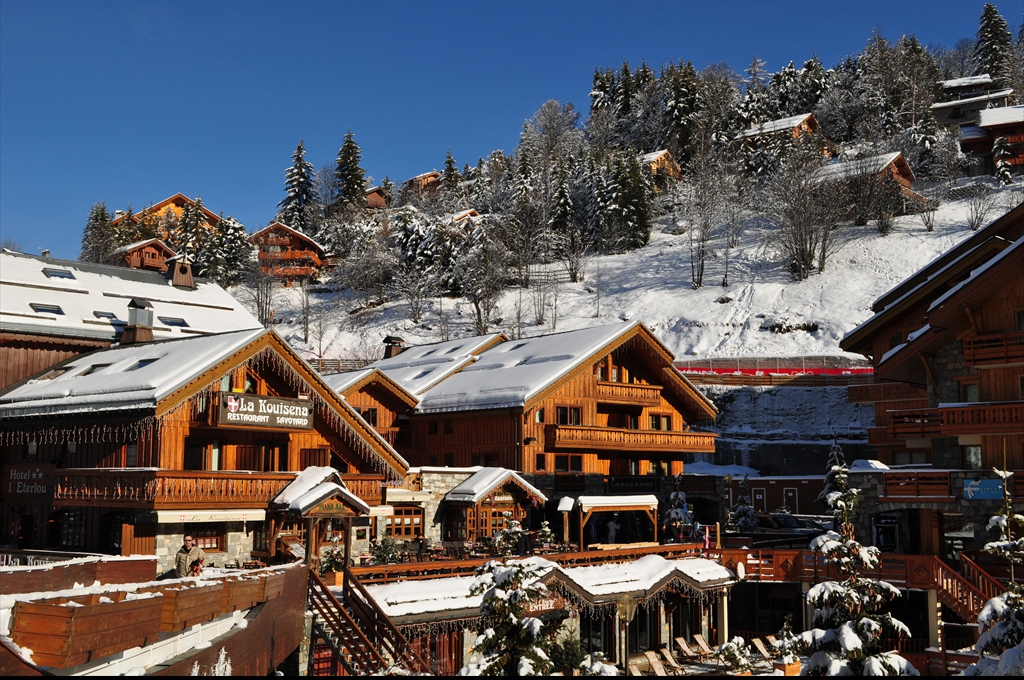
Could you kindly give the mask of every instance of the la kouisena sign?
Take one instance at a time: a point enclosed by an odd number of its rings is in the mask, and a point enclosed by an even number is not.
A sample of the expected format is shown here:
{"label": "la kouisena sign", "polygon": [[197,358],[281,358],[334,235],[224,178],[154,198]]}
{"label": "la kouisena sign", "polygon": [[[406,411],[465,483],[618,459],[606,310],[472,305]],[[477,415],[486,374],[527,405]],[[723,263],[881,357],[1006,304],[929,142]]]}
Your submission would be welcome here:
{"label": "la kouisena sign", "polygon": [[220,406],[218,410],[218,422],[223,425],[250,426],[279,429],[313,429],[313,411],[311,401],[235,393],[221,393]]}

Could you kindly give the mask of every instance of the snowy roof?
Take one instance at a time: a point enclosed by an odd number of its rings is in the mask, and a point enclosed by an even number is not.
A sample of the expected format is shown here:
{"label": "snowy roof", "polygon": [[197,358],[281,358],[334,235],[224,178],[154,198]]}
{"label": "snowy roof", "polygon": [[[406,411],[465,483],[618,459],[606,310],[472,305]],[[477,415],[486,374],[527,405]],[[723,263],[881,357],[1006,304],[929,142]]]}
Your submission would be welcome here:
{"label": "snowy roof", "polygon": [[514,471],[498,467],[484,467],[465,480],[445,495],[445,501],[479,503],[489,493],[509,480],[513,481],[541,502],[546,502],[547,498],[543,493],[528,483]]}
{"label": "snowy roof", "polygon": [[648,555],[631,562],[575,567],[562,567],[545,577],[545,581],[557,579],[568,585],[574,585],[573,590],[586,594],[596,603],[605,603],[616,600],[625,594],[646,598],[657,594],[663,587],[676,580],[683,580],[692,587],[701,590],[733,585],[735,577],[733,572],[712,560],[700,558],[669,560],[659,555]]}
{"label": "snowy roof", "polygon": [[637,495],[623,495],[613,496],[609,495],[595,496],[579,496],[576,501],[577,506],[584,512],[588,512],[592,509],[606,507],[644,507],[652,509],[657,509],[659,502],[657,496],[650,494],[641,494]]}
{"label": "snowy roof", "polygon": [[[471,595],[471,589],[477,577],[471,576],[431,579],[428,586],[419,580],[403,581],[381,585],[367,585],[366,590],[387,616],[393,619],[409,616],[430,614],[438,612],[449,612],[449,618],[477,618],[480,614],[479,609],[482,602],[483,594]],[[451,616],[457,611],[461,616]]]}
{"label": "snowy roof", "polygon": [[285,506],[292,513],[304,515],[328,498],[337,497],[345,504],[356,509],[362,514],[370,514],[370,508],[364,501],[350,492],[336,469],[329,467],[308,467],[300,473],[271,501],[272,505]]}
{"label": "snowy roof", "polygon": [[661,149],[643,155],[642,160],[646,165],[653,162],[665,154],[669,153],[667,149]]}
{"label": "snowy roof", "polygon": [[111,252],[111,254],[119,254],[128,252],[152,243],[157,243],[164,247],[167,250],[173,252],[173,248],[159,238],[150,238],[119,247]]}
{"label": "snowy roof", "polygon": [[1006,97],[1013,93],[1012,88],[993,92],[979,96],[943,102],[935,103],[931,105],[931,109],[947,108],[961,106],[965,104],[976,103]]}
{"label": "snowy roof", "polygon": [[159,339],[260,328],[261,324],[234,298],[215,282],[196,279],[196,289],[176,287],[161,273],[147,270],[53,259],[2,251],[0,255],[0,331],[17,332],[55,336],[114,340],[127,322],[129,301],[133,298],[144,298],[152,302],[154,315],[154,335]]}
{"label": "snowy roof", "polygon": [[572,510],[575,504],[575,499],[571,497],[567,496],[560,499],[558,503],[557,510],[559,512],[568,512]]}
{"label": "snowy roof", "polygon": [[476,355],[493,343],[505,341],[507,337],[500,333],[486,335],[418,346],[409,347],[395,357],[383,359],[368,365],[367,369],[379,369],[390,378],[414,395],[419,396],[436,384],[476,360]]}
{"label": "snowy roof", "polygon": [[944,89],[950,89],[969,86],[991,84],[992,79],[989,73],[979,75],[964,77],[942,81],[938,82]]}
{"label": "snowy roof", "polygon": [[809,118],[813,114],[805,113],[776,120],[763,123],[751,129],[745,131],[739,136],[744,137],[751,137],[783,131],[791,131],[803,122]]}
{"label": "snowy roof", "polygon": [[29,380],[0,395],[0,418],[64,414],[114,410],[153,409],[159,400],[185,384],[222,358],[226,357],[263,335],[273,330],[259,329],[113,347],[78,356],[57,366],[41,379]]}
{"label": "snowy roof", "polygon": [[324,374],[321,376],[334,390],[340,394],[352,386],[358,383],[371,374],[377,372],[375,369],[362,369],[356,371],[328,374]]}
{"label": "snowy roof", "polygon": [[960,127],[958,137],[958,141],[963,141],[983,139],[987,139],[991,137],[989,132],[978,126],[969,126]]}
{"label": "snowy roof", "polygon": [[640,324],[633,322],[558,333],[506,342],[483,353],[476,362],[421,395],[421,402],[417,410],[426,413],[520,407],[546,387],[575,369],[595,353]]}
{"label": "snowy roof", "polygon": [[685,463],[684,468],[684,474],[701,474],[722,477],[729,475],[736,477],[741,477],[745,476],[754,477],[760,477],[759,471],[753,468],[739,465],[717,465],[705,462]]}
{"label": "snowy roof", "polygon": [[257,237],[267,231],[272,230],[282,229],[314,245],[322,252],[327,253],[325,248],[309,236],[280,222],[275,221],[258,231],[249,236],[248,239],[251,243],[257,243]]}
{"label": "snowy roof", "polygon": [[998,254],[993,257],[977,268],[972,271],[969,277],[957,284],[941,296],[932,302],[928,309],[929,313],[939,307],[947,300],[959,291],[972,283],[982,274],[999,263],[1005,258],[1009,258],[1016,254],[1024,244],[1024,238],[1019,238],[1014,243]]}
{"label": "snowy roof", "polygon": [[979,127],[985,128],[995,126],[1019,123],[1024,123],[1024,105],[1008,107],[1001,107],[982,110],[980,113],[980,118]]}
{"label": "snowy roof", "polygon": [[405,388],[379,369],[365,368],[356,371],[328,374],[321,376],[337,393],[343,395],[350,390],[363,383],[380,383],[389,387],[392,393],[410,406],[415,405],[418,401],[417,397],[409,392]]}
{"label": "snowy roof", "polygon": [[899,152],[892,152],[887,154],[864,158],[831,163],[816,170],[813,174],[814,179],[818,182],[841,179],[845,179],[867,175],[876,175],[903,155]]}

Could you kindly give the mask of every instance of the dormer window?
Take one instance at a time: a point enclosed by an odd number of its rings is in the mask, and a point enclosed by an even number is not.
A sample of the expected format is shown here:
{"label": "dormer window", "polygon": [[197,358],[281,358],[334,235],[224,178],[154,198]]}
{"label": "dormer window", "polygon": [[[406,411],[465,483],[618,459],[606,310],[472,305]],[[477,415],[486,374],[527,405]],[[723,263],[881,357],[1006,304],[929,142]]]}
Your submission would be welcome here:
{"label": "dormer window", "polygon": [[105,319],[111,321],[119,321],[115,313],[107,311],[100,311],[98,310],[93,312],[94,316],[99,319]]}
{"label": "dormer window", "polygon": [[37,313],[44,314],[65,315],[63,311],[59,305],[36,303],[30,303],[30,307]]}
{"label": "dormer window", "polygon": [[140,360],[136,363],[125,370],[125,372],[134,371],[145,367],[153,363],[158,360],[155,357],[150,359],[146,359]]}
{"label": "dormer window", "polygon": [[99,364],[93,365],[89,367],[79,375],[84,376],[90,375],[94,373],[110,366],[112,364],[106,363],[108,364]]}
{"label": "dormer window", "polygon": [[73,273],[69,270],[53,268],[44,268],[43,272],[48,278],[55,279],[55,278],[64,279],[75,280],[76,278]]}
{"label": "dormer window", "polygon": [[189,325],[183,318],[171,317],[157,316],[158,320],[162,323],[167,326],[176,327],[189,327]]}

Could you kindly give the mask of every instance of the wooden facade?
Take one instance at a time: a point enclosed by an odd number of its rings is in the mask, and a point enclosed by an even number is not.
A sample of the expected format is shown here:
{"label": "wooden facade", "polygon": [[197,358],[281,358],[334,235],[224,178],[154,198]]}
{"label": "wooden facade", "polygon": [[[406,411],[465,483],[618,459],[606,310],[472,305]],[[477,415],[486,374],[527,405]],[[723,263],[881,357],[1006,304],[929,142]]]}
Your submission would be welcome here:
{"label": "wooden facade", "polygon": [[168,269],[167,261],[175,256],[176,252],[159,239],[154,238],[119,248],[112,253],[112,257],[116,257],[117,263],[132,269],[145,269],[162,273],[166,273]]}
{"label": "wooden facade", "polygon": [[[61,418],[4,418],[0,423],[0,445],[4,454],[3,542],[26,548],[56,548],[117,554],[152,554],[160,536],[175,531],[166,527],[167,519],[205,513],[203,522],[245,522],[244,512],[255,511],[261,519],[250,521],[246,531],[266,532],[269,503],[301,470],[311,466],[335,466],[353,491],[371,505],[381,504],[383,484],[402,482],[407,466],[338,395],[272,331],[253,331],[253,339],[240,349],[213,363],[165,398],[150,412],[119,411],[115,417],[99,413]],[[219,412],[229,394],[292,399],[295,404],[308,403],[313,415],[313,428],[263,427],[224,424]],[[272,553],[275,536],[262,537],[262,554]]]}
{"label": "wooden facade", "polygon": [[338,391],[372,428],[373,427],[390,445],[407,449],[410,442],[410,432],[407,418],[398,419],[415,407],[417,399],[379,370],[366,371],[358,380],[348,383]]}
{"label": "wooden facade", "polygon": [[576,369],[552,383],[523,407],[493,411],[454,410],[447,413],[411,414],[412,446],[408,454],[414,465],[479,466],[502,467],[533,475],[577,476],[582,475],[676,475],[683,471],[684,453],[714,453],[715,434],[692,431],[693,424],[713,421],[717,412],[673,367],[671,356],[643,326],[636,326],[599,352],[580,363]]}
{"label": "wooden facade", "polygon": [[[158,237],[166,241],[178,223],[187,205],[195,205],[194,201],[180,192],[135,214],[130,218],[137,223],[143,219],[148,217],[153,219],[159,231]],[[211,230],[215,228],[220,219],[217,214],[204,207],[201,209],[206,220],[200,225],[202,229]],[[127,216],[121,213],[112,222],[112,226],[122,229],[126,227],[123,223]]]}
{"label": "wooden facade", "polygon": [[54,335],[50,336],[22,333],[0,332],[0,390],[30,377],[60,362],[83,353],[110,346],[113,340],[78,338]]}
{"label": "wooden facade", "polygon": [[324,248],[307,236],[279,222],[274,222],[249,237],[249,241],[258,248],[258,260],[262,271],[266,275],[281,279],[286,286],[300,279],[308,279],[314,277],[326,263],[327,254]]}

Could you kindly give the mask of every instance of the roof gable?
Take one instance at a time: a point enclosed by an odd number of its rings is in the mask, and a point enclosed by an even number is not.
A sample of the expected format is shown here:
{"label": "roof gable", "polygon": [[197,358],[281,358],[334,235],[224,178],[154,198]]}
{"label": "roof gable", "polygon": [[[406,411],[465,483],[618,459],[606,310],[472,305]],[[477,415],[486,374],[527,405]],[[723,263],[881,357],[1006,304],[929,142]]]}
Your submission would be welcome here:
{"label": "roof gable", "polygon": [[249,236],[248,240],[255,245],[262,241],[269,232],[274,231],[284,232],[289,235],[294,236],[309,244],[318,250],[322,257],[326,252],[325,248],[310,237],[280,222],[275,221]]}
{"label": "roof gable", "polygon": [[547,497],[539,490],[527,482],[516,472],[505,468],[489,467],[483,467],[446,494],[444,500],[451,502],[474,503],[479,503],[495,489],[503,486],[508,483],[514,484],[541,503],[547,503]]}
{"label": "roof gable", "polygon": [[508,337],[501,333],[485,335],[410,347],[394,357],[383,359],[368,365],[367,369],[378,369],[417,398],[432,387],[477,360],[478,355],[492,347],[508,341]]}
{"label": "roof gable", "polygon": [[411,393],[379,369],[373,368],[341,373],[328,374],[321,376],[333,389],[346,398],[376,383],[410,408],[414,407],[418,402],[417,397]]}
{"label": "roof gable", "polygon": [[[139,213],[132,214],[133,220],[137,221],[141,214],[161,215],[167,208],[172,208],[177,215],[186,204],[194,205],[195,201],[179,192],[157,203],[146,208]],[[216,226],[220,219],[218,215],[203,206],[202,210],[207,222],[211,227]],[[124,216],[112,220],[112,224],[118,224]]]}

